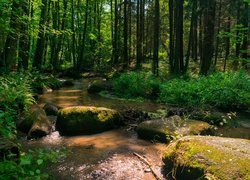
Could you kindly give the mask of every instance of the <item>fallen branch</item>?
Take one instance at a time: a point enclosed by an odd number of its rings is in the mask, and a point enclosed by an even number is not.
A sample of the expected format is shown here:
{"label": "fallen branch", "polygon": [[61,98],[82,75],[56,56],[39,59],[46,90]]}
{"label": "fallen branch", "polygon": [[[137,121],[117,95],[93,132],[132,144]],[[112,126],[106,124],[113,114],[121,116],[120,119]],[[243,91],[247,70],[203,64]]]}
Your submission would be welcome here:
{"label": "fallen branch", "polygon": [[144,162],[149,168],[154,176],[157,180],[161,180],[161,179],[156,173],[153,169],[152,166],[149,161],[137,153],[134,152],[133,155],[137,156],[140,160]]}

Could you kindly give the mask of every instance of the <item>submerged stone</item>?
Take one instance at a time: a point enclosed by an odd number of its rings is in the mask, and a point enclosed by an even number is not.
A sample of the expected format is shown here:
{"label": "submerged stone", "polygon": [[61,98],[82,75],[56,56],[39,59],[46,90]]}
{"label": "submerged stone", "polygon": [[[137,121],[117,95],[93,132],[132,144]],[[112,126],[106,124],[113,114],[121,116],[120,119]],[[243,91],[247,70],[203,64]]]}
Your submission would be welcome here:
{"label": "submerged stone", "polygon": [[212,126],[205,122],[192,120],[185,120],[178,116],[172,116],[172,117],[161,119],[146,121],[138,125],[137,130],[138,136],[143,139],[146,139],[159,141],[164,142],[168,142],[175,138],[190,135],[201,135],[212,134]]}
{"label": "submerged stone", "polygon": [[98,107],[79,106],[75,107],[71,107],[65,108],[59,111],[58,114],[58,118],[56,124],[56,128],[60,133],[62,135],[79,135],[92,134],[101,132],[112,129],[116,127],[120,124],[120,114],[115,110],[104,108]]}
{"label": "submerged stone", "polygon": [[175,142],[171,143],[164,152],[163,159],[166,169],[166,174],[169,178],[180,179],[221,179],[225,180],[236,179],[250,179],[250,140],[217,137],[203,136],[187,136],[189,137],[184,137]]}

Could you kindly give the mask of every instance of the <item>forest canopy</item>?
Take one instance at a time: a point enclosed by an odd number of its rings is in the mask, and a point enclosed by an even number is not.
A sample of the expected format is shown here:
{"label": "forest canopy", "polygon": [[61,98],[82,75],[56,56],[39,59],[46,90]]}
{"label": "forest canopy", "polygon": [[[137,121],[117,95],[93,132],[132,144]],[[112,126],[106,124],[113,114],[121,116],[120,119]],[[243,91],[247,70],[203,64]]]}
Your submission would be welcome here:
{"label": "forest canopy", "polygon": [[248,68],[249,60],[249,0],[239,0],[235,1],[225,0],[211,0],[207,1],[197,0],[180,0],[176,1],[148,0],[69,0],[6,0],[0,2],[0,65],[1,71],[10,71],[16,69],[29,69],[48,70],[56,72],[70,68],[79,71],[110,71],[113,67],[127,69],[131,67],[141,69],[146,62],[151,64],[153,74],[157,75],[161,72],[168,72],[174,74],[182,74],[195,71],[205,75],[217,69],[225,71],[231,69]]}

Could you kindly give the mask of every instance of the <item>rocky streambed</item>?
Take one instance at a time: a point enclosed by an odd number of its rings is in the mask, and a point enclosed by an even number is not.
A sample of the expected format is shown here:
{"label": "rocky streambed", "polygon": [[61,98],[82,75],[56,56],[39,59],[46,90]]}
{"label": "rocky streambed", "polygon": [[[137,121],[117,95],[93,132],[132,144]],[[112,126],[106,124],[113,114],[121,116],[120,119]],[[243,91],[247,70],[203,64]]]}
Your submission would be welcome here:
{"label": "rocky streambed", "polygon": [[[57,130],[42,138],[24,142],[25,148],[48,148],[57,149],[63,147],[70,150],[68,156],[57,163],[49,166],[46,170],[50,173],[57,179],[172,179],[196,179],[201,178],[227,179],[231,176],[237,179],[248,179],[250,173],[248,168],[250,163],[248,148],[250,149],[250,145],[249,140],[215,137],[203,137],[198,135],[221,135],[226,134],[234,137],[230,131],[234,133],[236,137],[250,139],[250,129],[245,127],[221,129],[217,130],[212,126],[205,122],[194,120],[187,120],[183,114],[177,114],[172,112],[166,116],[162,117],[160,116],[152,118],[149,114],[160,114],[159,109],[166,108],[162,105],[150,102],[133,102],[116,99],[106,98],[97,94],[88,92],[87,88],[90,80],[82,80],[80,81],[74,81],[72,85],[53,92],[49,92],[39,97],[39,105],[41,109],[43,106],[47,114],[55,121],[55,115],[58,115],[56,126]],[[226,175],[230,168],[228,165],[225,170],[218,171],[231,161],[231,166],[235,165],[232,174]],[[33,131],[29,131],[31,138],[40,133],[33,125]],[[246,152],[244,156],[237,153],[242,151]],[[40,116],[44,116],[44,112],[40,112]],[[35,121],[39,125],[42,121]],[[232,142],[236,146],[229,146]],[[49,123],[49,128],[53,129]]]}

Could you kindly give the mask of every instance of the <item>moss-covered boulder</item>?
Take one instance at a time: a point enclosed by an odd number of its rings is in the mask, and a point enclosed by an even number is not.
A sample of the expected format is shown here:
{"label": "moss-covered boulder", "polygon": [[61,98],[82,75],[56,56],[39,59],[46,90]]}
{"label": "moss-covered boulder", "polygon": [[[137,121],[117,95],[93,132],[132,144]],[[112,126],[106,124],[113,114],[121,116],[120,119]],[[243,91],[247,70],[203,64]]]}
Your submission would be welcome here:
{"label": "moss-covered boulder", "polygon": [[233,122],[234,116],[233,114],[229,115],[225,113],[220,112],[211,110],[212,111],[199,110],[197,111],[195,111],[190,114],[190,118],[204,121],[208,122],[210,124],[218,125],[222,126],[228,123],[231,123],[232,120]]}
{"label": "moss-covered boulder", "polygon": [[80,106],[76,107],[71,107],[65,108],[61,110],[58,112],[58,116],[56,124],[56,128],[60,133],[62,135],[84,135],[97,133],[112,129],[116,127],[120,124],[120,114],[115,110],[104,108],[93,107],[83,106]]}
{"label": "moss-covered boulder", "polygon": [[212,126],[205,122],[192,120],[185,120],[178,116],[173,116],[171,117],[162,119],[146,121],[139,124],[136,130],[137,130],[138,136],[143,139],[155,140],[157,141],[166,142],[170,141],[175,138],[190,135],[202,135],[211,134],[212,132]]}
{"label": "moss-covered boulder", "polygon": [[40,138],[47,135],[51,133],[52,129],[52,124],[48,117],[43,109],[38,109],[36,110],[30,114],[30,116],[26,119],[29,119],[30,122],[34,122],[33,123],[31,127],[31,128],[28,133],[28,138]]}
{"label": "moss-covered boulder", "polygon": [[185,137],[175,142],[170,144],[163,155],[163,160],[165,164],[166,168],[166,175],[170,176],[169,179],[173,178],[176,179],[219,179],[228,180],[235,179],[250,180],[250,141],[243,139],[237,139],[217,137],[203,136],[198,136],[189,137]]}
{"label": "moss-covered boulder", "polygon": [[87,88],[88,93],[92,94],[99,93],[102,91],[108,90],[111,89],[111,84],[109,83],[105,80],[96,80],[94,81],[90,83],[89,82],[88,90]]}

